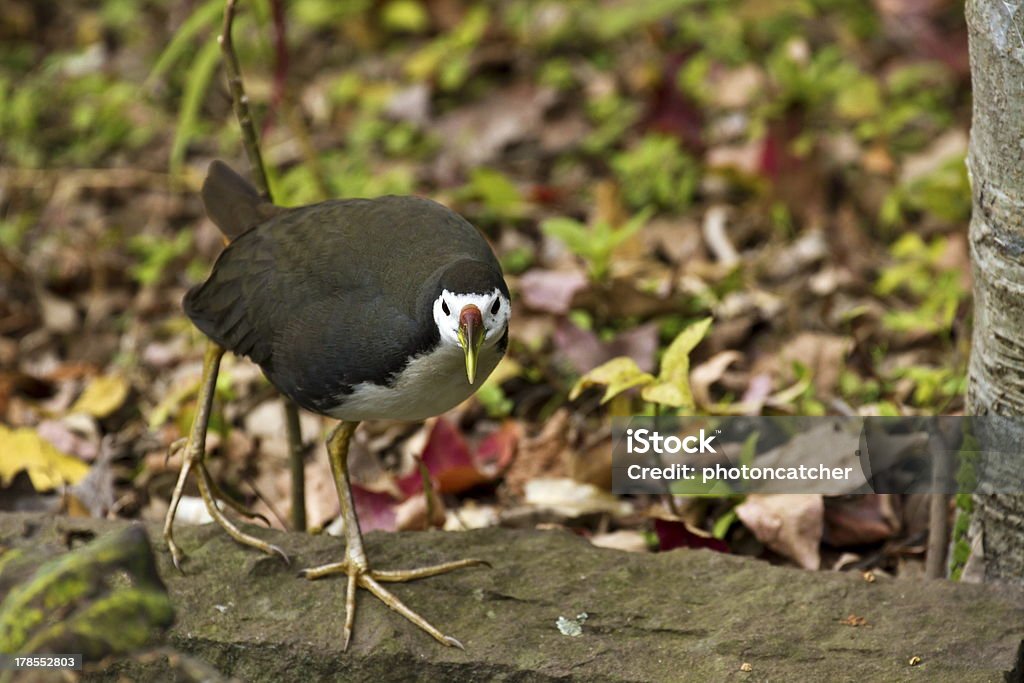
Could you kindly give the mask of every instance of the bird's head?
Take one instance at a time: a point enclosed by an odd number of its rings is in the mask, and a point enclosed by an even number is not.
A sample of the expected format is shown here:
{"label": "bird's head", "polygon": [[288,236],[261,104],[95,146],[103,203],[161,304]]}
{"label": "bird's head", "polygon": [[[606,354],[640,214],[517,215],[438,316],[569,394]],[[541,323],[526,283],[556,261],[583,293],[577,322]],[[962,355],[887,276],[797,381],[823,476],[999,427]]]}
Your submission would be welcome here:
{"label": "bird's head", "polygon": [[476,378],[477,361],[481,348],[495,346],[504,336],[510,319],[511,309],[507,286],[497,265],[464,262],[450,269],[441,280],[439,287],[440,291],[433,303],[433,317],[438,328],[442,344],[456,345],[462,349],[465,355],[467,378],[472,385]]}

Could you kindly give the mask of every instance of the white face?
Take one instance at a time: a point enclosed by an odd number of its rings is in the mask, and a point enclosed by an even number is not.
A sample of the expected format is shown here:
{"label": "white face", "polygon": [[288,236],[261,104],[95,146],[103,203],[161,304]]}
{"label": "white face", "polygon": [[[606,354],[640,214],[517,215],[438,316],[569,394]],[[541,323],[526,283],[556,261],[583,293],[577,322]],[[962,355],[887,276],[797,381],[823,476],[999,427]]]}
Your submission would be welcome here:
{"label": "white face", "polygon": [[490,294],[455,294],[446,289],[435,301],[433,307],[433,315],[441,336],[442,342],[461,347],[458,335],[460,320],[460,314],[464,307],[471,304],[476,306],[481,313],[485,335],[481,346],[486,347],[494,345],[501,339],[507,327],[511,310],[509,301],[496,287]]}

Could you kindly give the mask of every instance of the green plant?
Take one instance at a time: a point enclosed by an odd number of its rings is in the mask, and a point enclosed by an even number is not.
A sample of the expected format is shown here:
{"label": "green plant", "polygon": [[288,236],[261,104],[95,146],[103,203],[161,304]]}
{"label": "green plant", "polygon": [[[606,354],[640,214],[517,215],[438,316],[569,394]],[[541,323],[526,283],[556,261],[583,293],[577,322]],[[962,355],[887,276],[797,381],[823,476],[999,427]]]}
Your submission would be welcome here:
{"label": "green plant", "polygon": [[601,403],[607,403],[629,389],[641,387],[640,398],[661,408],[665,407],[682,412],[691,412],[696,408],[689,382],[690,353],[704,337],[709,329],[712,321],[710,317],[691,324],[679,333],[662,356],[658,376],[640,370],[633,358],[623,356],[615,358],[593,369],[580,378],[571,390],[569,397],[572,401],[590,386],[602,386],[606,387]]}
{"label": "green plant", "polygon": [[490,11],[485,7],[477,5],[468,10],[462,22],[452,30],[442,35],[412,55],[405,64],[406,74],[414,81],[418,82],[436,78],[438,84],[442,90],[451,91],[463,85],[469,74],[472,53],[485,34],[490,20]]}
{"label": "green plant", "polygon": [[887,226],[895,226],[903,223],[909,213],[929,214],[942,221],[952,224],[961,224],[969,218],[971,209],[970,185],[963,157],[958,155],[945,161],[929,173],[897,185],[888,195],[884,201],[881,209],[881,220]]}
{"label": "green plant", "polygon": [[699,169],[695,160],[681,148],[678,139],[660,134],[648,134],[633,147],[612,157],[611,165],[618,178],[626,203],[633,209],[651,206],[673,211],[682,211],[690,205],[699,180]]}
{"label": "green plant", "polygon": [[138,261],[130,267],[129,271],[133,278],[141,285],[152,285],[157,283],[161,278],[167,265],[185,253],[192,246],[192,233],[183,230],[171,241],[150,235],[139,235],[132,238],[129,243],[130,250],[138,257]]}
{"label": "green plant", "polygon": [[878,296],[889,296],[899,293],[909,294],[918,304],[909,310],[893,310],[884,314],[883,322],[889,329],[900,332],[922,331],[929,333],[946,332],[952,327],[959,304],[969,295],[959,271],[943,266],[942,260],[948,248],[948,238],[937,238],[927,245],[917,233],[906,233],[889,249],[894,262],[882,270],[874,288]]}
{"label": "green plant", "polygon": [[471,171],[469,182],[458,191],[459,198],[466,200],[479,200],[482,205],[484,218],[492,220],[515,219],[522,217],[527,208],[520,191],[506,175],[499,171],[487,168],[476,168]]}
{"label": "green plant", "polygon": [[597,280],[602,280],[607,277],[613,253],[621,245],[640,230],[649,218],[651,210],[644,210],[620,226],[612,226],[608,221],[600,220],[589,226],[573,219],[562,217],[546,219],[540,227],[545,234],[563,241],[573,253],[584,259],[587,263],[592,277]]}

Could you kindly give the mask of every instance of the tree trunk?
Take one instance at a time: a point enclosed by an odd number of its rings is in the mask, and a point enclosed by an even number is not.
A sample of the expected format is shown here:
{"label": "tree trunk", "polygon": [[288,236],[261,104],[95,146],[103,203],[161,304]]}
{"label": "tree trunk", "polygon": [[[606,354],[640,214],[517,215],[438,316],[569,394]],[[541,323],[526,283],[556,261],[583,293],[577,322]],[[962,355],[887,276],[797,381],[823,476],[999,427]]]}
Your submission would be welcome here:
{"label": "tree trunk", "polygon": [[[967,397],[968,412],[975,415],[1024,416],[1024,8],[1018,2],[1006,3],[1001,0],[969,0],[966,7],[973,88],[973,114],[968,163],[973,199],[970,239],[974,278],[974,326]],[[965,580],[997,580],[1024,583],[1024,494],[979,494],[975,495],[966,539],[954,541],[970,547],[971,553],[963,574]],[[1013,435],[1006,448],[1018,453],[1024,440]]]}

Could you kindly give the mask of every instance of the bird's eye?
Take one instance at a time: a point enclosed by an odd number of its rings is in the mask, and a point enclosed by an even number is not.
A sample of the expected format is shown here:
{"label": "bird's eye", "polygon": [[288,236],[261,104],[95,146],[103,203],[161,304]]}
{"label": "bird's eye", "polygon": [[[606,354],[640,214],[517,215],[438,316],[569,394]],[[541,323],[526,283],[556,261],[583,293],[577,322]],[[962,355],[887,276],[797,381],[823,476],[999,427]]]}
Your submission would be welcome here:
{"label": "bird's eye", "polygon": [[500,300],[496,298],[494,302],[491,307],[490,311],[492,315],[497,315],[500,310]]}
{"label": "bird's eye", "polygon": [[446,300],[442,300],[442,310],[445,316],[450,315],[451,312]]}

